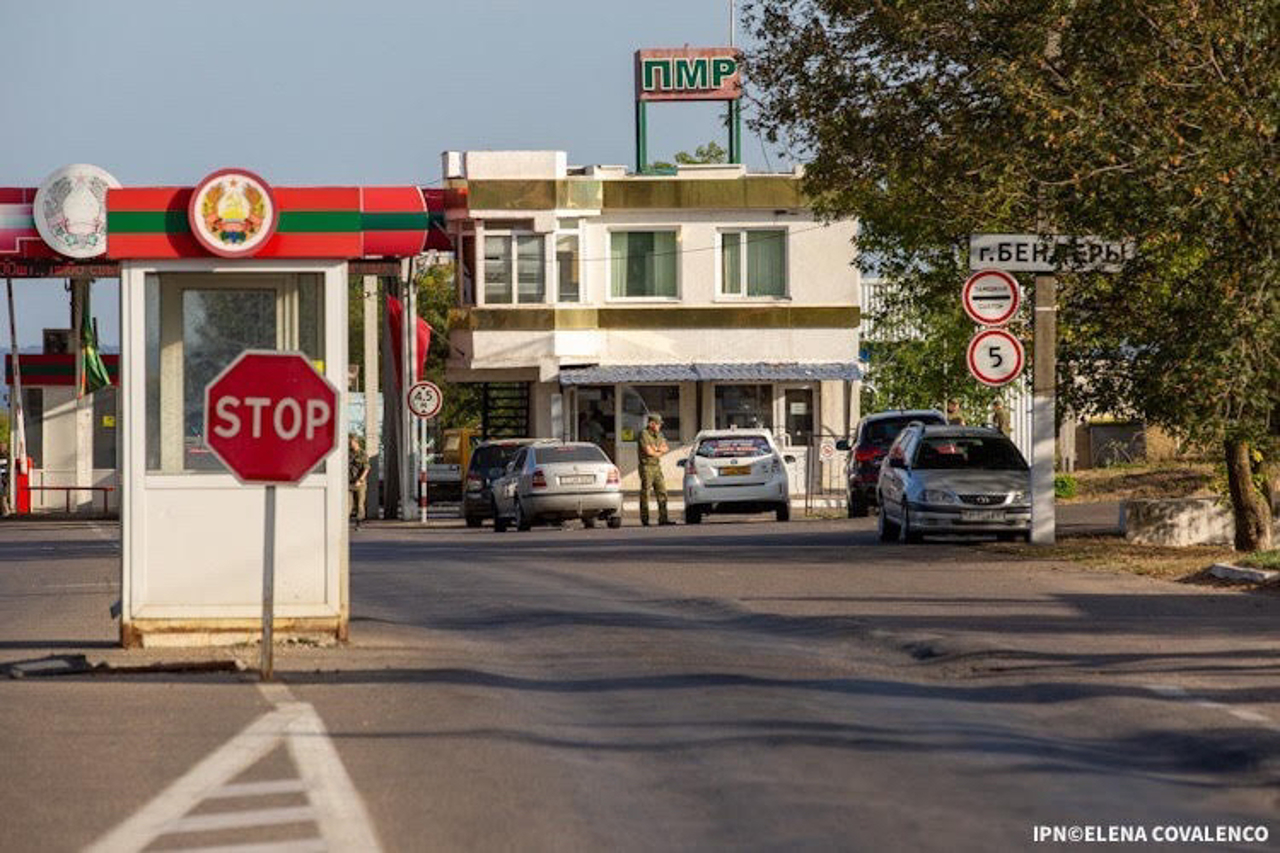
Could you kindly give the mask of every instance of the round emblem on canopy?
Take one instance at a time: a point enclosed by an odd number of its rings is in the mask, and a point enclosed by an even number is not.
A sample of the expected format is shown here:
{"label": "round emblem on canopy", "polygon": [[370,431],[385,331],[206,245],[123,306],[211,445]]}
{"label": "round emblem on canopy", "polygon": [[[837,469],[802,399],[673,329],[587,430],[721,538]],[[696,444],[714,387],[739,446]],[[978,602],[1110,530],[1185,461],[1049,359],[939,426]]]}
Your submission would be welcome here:
{"label": "round emblem on canopy", "polygon": [[190,228],[197,241],[213,254],[230,258],[251,256],[261,248],[274,233],[278,222],[278,210],[271,189],[264,180],[250,172],[238,169],[224,169],[213,173],[200,182],[193,192],[188,210]]}
{"label": "round emblem on canopy", "polygon": [[62,255],[78,259],[87,259],[105,254],[107,249],[107,191],[111,188],[120,188],[121,184],[109,173],[97,166],[86,164],[73,164],[61,168],[52,173],[37,190],[33,206],[33,216],[38,233],[47,245]]}

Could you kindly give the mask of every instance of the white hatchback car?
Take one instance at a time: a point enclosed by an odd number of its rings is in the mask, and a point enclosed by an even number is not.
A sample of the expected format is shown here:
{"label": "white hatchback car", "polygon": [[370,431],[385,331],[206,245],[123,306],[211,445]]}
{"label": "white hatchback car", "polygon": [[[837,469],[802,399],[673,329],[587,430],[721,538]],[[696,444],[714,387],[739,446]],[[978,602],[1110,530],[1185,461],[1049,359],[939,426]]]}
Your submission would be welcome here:
{"label": "white hatchback car", "polygon": [[700,432],[695,438],[690,456],[678,464],[684,469],[683,490],[686,524],[698,524],[706,513],[727,513],[775,512],[778,521],[788,521],[790,514],[789,482],[787,464],[794,462],[794,457],[782,455],[768,430],[717,430]]}

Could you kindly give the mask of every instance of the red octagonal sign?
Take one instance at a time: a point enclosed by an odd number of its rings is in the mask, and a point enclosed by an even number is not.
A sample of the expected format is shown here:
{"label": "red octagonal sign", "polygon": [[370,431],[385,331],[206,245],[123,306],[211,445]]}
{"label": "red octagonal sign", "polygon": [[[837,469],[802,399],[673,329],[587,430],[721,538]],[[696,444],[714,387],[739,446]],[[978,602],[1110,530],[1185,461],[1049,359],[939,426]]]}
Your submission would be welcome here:
{"label": "red octagonal sign", "polygon": [[204,435],[208,446],[243,483],[273,484],[298,482],[335,449],[337,434],[338,393],[334,386],[315,370],[303,354],[294,352],[245,351],[206,387]]}

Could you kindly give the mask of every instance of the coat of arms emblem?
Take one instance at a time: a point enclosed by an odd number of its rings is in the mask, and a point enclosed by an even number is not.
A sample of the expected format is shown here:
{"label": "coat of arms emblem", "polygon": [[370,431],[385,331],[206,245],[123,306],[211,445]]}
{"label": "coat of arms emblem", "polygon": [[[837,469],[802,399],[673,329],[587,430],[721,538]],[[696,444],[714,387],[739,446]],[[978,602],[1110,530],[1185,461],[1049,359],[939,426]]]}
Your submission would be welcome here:
{"label": "coat of arms emblem", "polygon": [[260,177],[243,170],[225,169],[214,173],[203,180],[194,191],[188,212],[189,223],[194,236],[210,252],[225,257],[240,257],[254,254],[274,234],[278,213],[270,188]]}
{"label": "coat of arms emblem", "polygon": [[37,191],[32,210],[36,228],[44,242],[60,254],[77,259],[87,259],[105,254],[107,250],[107,190],[122,186],[115,178],[101,168],[86,164],[76,164],[61,168],[49,176]]}

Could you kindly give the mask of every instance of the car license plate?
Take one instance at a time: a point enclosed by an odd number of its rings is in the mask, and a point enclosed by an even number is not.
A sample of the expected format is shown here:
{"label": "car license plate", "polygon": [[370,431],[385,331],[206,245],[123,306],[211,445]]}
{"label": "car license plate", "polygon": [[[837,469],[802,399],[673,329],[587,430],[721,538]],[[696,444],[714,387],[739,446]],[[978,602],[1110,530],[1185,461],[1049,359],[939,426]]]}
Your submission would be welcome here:
{"label": "car license plate", "polygon": [[967,521],[998,521],[1003,522],[1006,514],[1002,511],[962,511],[962,520]]}
{"label": "car license plate", "polygon": [[595,482],[595,477],[592,475],[570,475],[568,476],[560,476],[558,479],[560,485],[577,485],[590,484]]}
{"label": "car license plate", "polygon": [[751,466],[727,466],[719,469],[722,476],[740,476],[749,475],[751,472]]}

